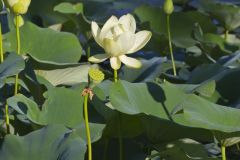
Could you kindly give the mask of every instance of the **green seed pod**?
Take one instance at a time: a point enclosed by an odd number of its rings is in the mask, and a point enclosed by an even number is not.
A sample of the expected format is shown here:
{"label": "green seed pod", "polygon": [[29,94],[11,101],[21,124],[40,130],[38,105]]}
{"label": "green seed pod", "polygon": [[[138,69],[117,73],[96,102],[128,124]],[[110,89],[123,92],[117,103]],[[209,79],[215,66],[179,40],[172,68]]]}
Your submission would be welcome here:
{"label": "green seed pod", "polygon": [[[19,15],[19,27],[20,27],[24,25],[24,21],[23,17]],[[16,27],[16,21],[17,19],[15,15],[14,19],[14,23]]]}
{"label": "green seed pod", "polygon": [[103,72],[96,68],[90,68],[89,71],[89,76],[91,80],[91,82],[94,82],[92,83],[97,84],[104,80],[105,75],[104,74]]}
{"label": "green seed pod", "polygon": [[169,15],[172,14],[173,10],[174,12],[174,8],[173,1],[171,0],[165,0],[163,8],[165,13]]}

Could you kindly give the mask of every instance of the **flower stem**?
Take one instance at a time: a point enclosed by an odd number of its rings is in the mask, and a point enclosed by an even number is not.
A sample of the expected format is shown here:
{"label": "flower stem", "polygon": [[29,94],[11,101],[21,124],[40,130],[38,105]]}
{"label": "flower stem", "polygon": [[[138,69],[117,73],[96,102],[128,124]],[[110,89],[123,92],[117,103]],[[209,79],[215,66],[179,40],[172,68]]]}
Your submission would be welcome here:
{"label": "flower stem", "polygon": [[[9,115],[8,106],[9,105],[5,104],[5,115],[6,127],[6,131],[8,135],[10,132],[10,124]],[[2,30],[2,26],[0,22],[0,61],[2,64],[4,60],[3,51],[3,45]],[[5,91],[4,91],[6,95],[6,90],[7,89],[4,89]]]}
{"label": "flower stem", "polygon": [[167,29],[168,35],[169,47],[171,58],[173,69],[174,76],[176,76],[177,75],[175,62],[173,52],[171,38],[170,23],[170,15],[167,15]]}
{"label": "flower stem", "polygon": [[118,71],[116,70],[114,70],[114,82],[117,82],[118,80]]}
{"label": "flower stem", "polygon": [[240,151],[240,147],[238,142],[236,145],[237,146],[237,150]]}
{"label": "flower stem", "polygon": [[9,108],[7,104],[5,104],[5,114],[6,128],[6,133],[9,134],[10,134],[10,121],[9,118],[10,120],[9,115]]}
{"label": "flower stem", "polygon": [[118,134],[119,138],[118,136],[119,144],[119,160],[123,160],[123,140],[121,130],[121,117],[120,113],[118,114],[119,118],[118,128],[119,136]]}
{"label": "flower stem", "polygon": [[105,142],[104,147],[104,151],[103,160],[107,160],[107,154],[108,156],[107,152],[108,153],[109,139],[106,139]]}
{"label": "flower stem", "polygon": [[[20,26],[19,28],[20,19],[20,15],[16,15],[16,30],[17,44],[17,54],[20,55],[21,48],[20,37],[20,31],[19,30]],[[15,85],[14,94],[15,96],[18,92],[18,73],[15,78]]]}
{"label": "flower stem", "polygon": [[[121,116],[119,112],[118,116],[119,120],[118,127],[119,136],[118,134],[119,146],[119,159],[122,160],[123,160],[123,142],[121,130]],[[114,82],[116,83],[118,80],[118,71],[116,70],[114,70]]]}
{"label": "flower stem", "polygon": [[160,156],[161,153],[158,153],[151,155],[146,158],[145,160],[150,160],[158,156]]}
{"label": "flower stem", "polygon": [[85,121],[86,133],[87,137],[88,149],[88,160],[92,160],[92,152],[91,139],[90,130],[88,116],[88,100],[89,94],[86,94],[84,97],[84,113]]}
{"label": "flower stem", "polygon": [[224,38],[226,42],[228,37],[229,31],[228,30],[225,30],[224,37]]}
{"label": "flower stem", "polygon": [[88,60],[91,55],[91,49],[89,45],[87,48],[87,58]]}
{"label": "flower stem", "polygon": [[3,51],[3,45],[2,32],[2,26],[0,22],[0,60],[2,64],[4,60]]}
{"label": "flower stem", "polygon": [[221,147],[222,159],[222,160],[226,160],[226,150],[225,146],[222,145]]}

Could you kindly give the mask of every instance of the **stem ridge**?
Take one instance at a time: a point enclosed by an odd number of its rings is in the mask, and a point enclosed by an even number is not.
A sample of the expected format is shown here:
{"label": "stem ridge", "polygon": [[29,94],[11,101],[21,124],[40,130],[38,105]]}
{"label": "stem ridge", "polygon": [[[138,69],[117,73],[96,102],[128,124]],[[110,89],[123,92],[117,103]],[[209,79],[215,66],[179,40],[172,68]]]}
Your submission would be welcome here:
{"label": "stem ridge", "polygon": [[87,137],[88,149],[88,160],[92,160],[92,152],[91,137],[89,124],[88,113],[88,102],[89,94],[86,94],[84,97],[84,115],[85,119],[86,133]]}
{"label": "stem ridge", "polygon": [[[17,54],[20,55],[21,49],[20,34],[20,29],[19,31],[20,25],[19,27],[20,23],[20,15],[16,15],[16,30],[17,44]],[[15,81],[14,94],[15,96],[18,92],[18,80],[19,78],[18,73],[15,77]]]}
{"label": "stem ridge", "polygon": [[169,47],[171,58],[173,68],[173,72],[174,76],[177,76],[176,68],[175,61],[173,53],[172,44],[171,36],[170,25],[170,15],[167,15],[167,27],[168,37],[169,43]]}

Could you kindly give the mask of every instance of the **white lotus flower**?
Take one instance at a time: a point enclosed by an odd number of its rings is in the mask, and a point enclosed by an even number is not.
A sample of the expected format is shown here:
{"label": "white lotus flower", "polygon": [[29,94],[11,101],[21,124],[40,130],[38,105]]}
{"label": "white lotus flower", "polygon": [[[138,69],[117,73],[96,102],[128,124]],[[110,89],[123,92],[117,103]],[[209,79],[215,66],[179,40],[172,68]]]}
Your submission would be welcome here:
{"label": "white lotus flower", "polygon": [[104,61],[110,58],[110,62],[111,66],[114,70],[118,70],[121,66],[121,62],[125,64],[126,66],[134,68],[140,68],[142,65],[140,61],[136,59],[126,56],[127,54],[131,54],[143,48],[150,39],[152,34],[150,31],[142,31],[135,33],[136,29],[136,22],[134,18],[131,14],[123,15],[119,20],[117,17],[113,16],[105,23],[102,29],[100,29],[97,23],[93,21],[91,25],[92,29],[92,33],[95,40],[101,47],[105,49],[106,54],[98,54],[91,57],[89,59],[90,62],[99,63]]}

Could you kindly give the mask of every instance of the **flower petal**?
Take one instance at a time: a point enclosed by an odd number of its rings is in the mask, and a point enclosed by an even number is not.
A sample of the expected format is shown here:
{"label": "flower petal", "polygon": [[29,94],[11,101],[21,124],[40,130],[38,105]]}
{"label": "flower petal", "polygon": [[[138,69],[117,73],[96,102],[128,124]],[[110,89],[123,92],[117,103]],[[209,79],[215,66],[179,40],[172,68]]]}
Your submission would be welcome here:
{"label": "flower petal", "polygon": [[110,60],[111,67],[115,70],[116,70],[120,69],[121,66],[121,62],[119,58],[117,57],[111,57]]}
{"label": "flower petal", "polygon": [[133,68],[141,68],[142,64],[140,61],[134,58],[128,57],[126,55],[122,55],[120,56],[119,57],[119,58],[121,61],[122,62],[127,66]]}
{"label": "flower petal", "polygon": [[91,62],[95,63],[99,63],[105,61],[108,57],[109,59],[109,55],[105,54],[98,54],[91,56],[88,60]]}
{"label": "flower petal", "polygon": [[117,42],[112,39],[105,38],[103,41],[103,45],[106,53],[110,55],[111,56],[117,56],[121,55],[121,49]]}
{"label": "flower petal", "polygon": [[123,28],[125,31],[129,31],[133,33],[135,33],[136,29],[136,23],[135,18],[130,14],[126,14],[128,15],[125,15],[121,17],[120,16],[119,23],[122,24]]}
{"label": "flower petal", "polygon": [[120,52],[121,54],[125,54],[134,46],[136,39],[136,38],[135,34],[129,31],[127,32],[125,32],[118,37],[117,39],[117,43],[120,48]]}
{"label": "flower petal", "polygon": [[152,34],[150,31],[141,31],[137,33],[136,36],[136,40],[134,46],[126,53],[130,54],[136,52],[144,47],[151,38]]}
{"label": "flower petal", "polygon": [[112,34],[113,34],[113,38],[115,38],[124,33],[124,31],[122,27],[120,26],[122,25],[115,25],[117,26],[113,27]]}
{"label": "flower petal", "polygon": [[104,25],[100,33],[100,39],[103,40],[108,32],[110,31],[112,27],[116,26],[119,22],[118,23],[118,18],[115,16],[111,16]]}
{"label": "flower petal", "polygon": [[11,8],[12,6],[13,8],[13,4],[14,5],[20,1],[18,0],[8,0],[7,2]]}
{"label": "flower petal", "polygon": [[97,23],[93,21],[92,20],[91,26],[92,34],[96,42],[101,46],[102,46],[102,43],[99,38],[101,30],[100,29]]}

